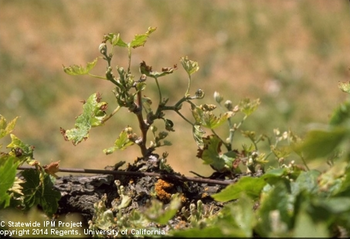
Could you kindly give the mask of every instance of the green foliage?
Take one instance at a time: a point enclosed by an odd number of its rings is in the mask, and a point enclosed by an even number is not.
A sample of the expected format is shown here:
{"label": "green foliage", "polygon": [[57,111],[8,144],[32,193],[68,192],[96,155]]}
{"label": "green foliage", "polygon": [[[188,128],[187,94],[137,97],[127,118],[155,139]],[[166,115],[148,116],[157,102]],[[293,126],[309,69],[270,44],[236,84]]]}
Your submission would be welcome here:
{"label": "green foliage", "polygon": [[23,170],[22,175],[26,181],[20,186],[24,187],[22,191],[25,196],[23,204],[24,204],[25,208],[31,208],[39,204],[43,209],[43,210],[48,216],[52,216],[57,210],[58,206],[58,202],[61,196],[59,191],[53,189],[53,183],[50,175],[39,169],[40,170]]}
{"label": "green foliage", "polygon": [[[0,209],[4,209],[9,207],[16,208],[21,208],[24,210],[28,210],[34,206],[40,205],[48,216],[52,216],[56,212],[58,205],[58,201],[61,196],[59,192],[54,190],[51,176],[41,167],[39,162],[33,160],[33,155],[34,147],[23,142],[17,137],[11,133],[14,128],[17,118],[13,120],[7,125],[6,120],[1,114],[0,116],[0,122],[1,138],[2,138],[10,134],[11,139],[11,143],[7,145],[9,152],[0,152]],[[27,170],[20,173],[21,179],[17,174],[17,167],[25,163],[32,165],[36,165],[36,169]]]}
{"label": "green foliage", "polygon": [[[132,128],[128,125],[118,134],[113,146],[104,150],[104,154],[111,154],[117,150],[123,150],[132,145],[138,145],[144,160],[148,160],[157,147],[172,145],[166,139],[169,133],[174,131],[174,122],[166,116],[167,111],[173,111],[191,126],[194,139],[198,146],[197,157],[216,171],[212,176],[218,175],[222,178],[233,180],[233,183],[211,197],[224,205],[221,211],[215,213],[208,207],[204,207],[202,201],[191,202],[188,209],[181,207],[182,199],[179,195],[173,195],[170,203],[166,205],[154,199],[150,201],[148,208],[141,211],[133,209],[130,214],[124,214],[123,210],[130,206],[132,200],[119,181],[115,181],[119,198],[113,200],[108,208],[106,195],[94,205],[95,215],[89,223],[89,229],[96,230],[127,229],[169,227],[169,235],[183,237],[197,236],[232,237],[292,237],[309,236],[328,237],[348,234],[350,229],[350,220],[348,216],[350,212],[350,151],[348,147],[350,135],[349,119],[350,113],[349,100],[342,104],[334,111],[329,124],[309,131],[304,139],[300,139],[290,130],[282,133],[277,129],[273,129],[273,135],[259,134],[251,130],[241,130],[242,126],[249,116],[255,112],[260,104],[260,100],[242,99],[235,107],[231,100],[225,100],[218,91],[213,93],[216,104],[196,104],[195,101],[203,99],[205,95],[202,89],[197,89],[194,94],[190,94],[193,74],[199,70],[198,63],[185,57],[180,58],[180,62],[187,74],[188,84],[183,96],[173,105],[168,104],[169,98],[164,97],[158,79],[174,73],[178,66],[160,68],[162,71],[155,71],[143,60],[139,66],[139,77],[131,69],[132,50],[145,45],[148,38],[157,29],[150,27],[145,34],[136,35],[130,42],[125,42],[119,34],[110,33],[104,36],[98,50],[102,56],[89,63],[84,67],[75,65],[62,68],[69,75],[88,75],[111,82],[118,106],[111,113],[107,115],[107,103],[101,101],[101,96],[97,93],[93,94],[84,102],[82,114],[76,118],[75,127],[69,130],[60,129],[64,138],[76,145],[88,138],[91,128],[101,126],[115,115],[122,107],[126,108],[138,123],[140,133],[136,134]],[[15,125],[17,117],[8,124],[1,115],[0,120],[0,138],[10,135],[12,141],[7,147],[10,152],[0,152],[0,209],[13,206],[25,209],[40,205],[46,214],[51,216],[56,212],[60,193],[53,189],[53,179],[37,161],[33,161],[33,147],[24,143],[11,133]],[[127,48],[129,62],[126,68],[118,66],[113,68],[111,64],[113,56],[108,50],[108,46]],[[168,223],[178,214],[191,225],[189,229],[177,230]],[[100,58],[107,62],[104,76],[90,74]],[[158,99],[154,101],[145,95],[146,85],[155,83],[158,91]],[[22,180],[16,177],[17,167],[25,162],[35,166],[35,170],[22,171]],[[323,171],[308,168],[314,158],[330,166]],[[238,132],[249,141],[237,149],[235,136]],[[193,119],[186,118],[180,111],[185,103],[190,107]],[[165,165],[167,153],[163,153],[159,169],[171,172],[171,168]],[[349,83],[340,83],[339,88],[346,93],[350,93]],[[164,130],[158,130],[155,124],[156,120],[164,124]],[[224,128],[227,135],[223,137],[220,129]],[[267,148],[261,146],[261,142],[267,144]],[[150,133],[154,139],[149,140]],[[147,77],[153,78],[150,83]]]}

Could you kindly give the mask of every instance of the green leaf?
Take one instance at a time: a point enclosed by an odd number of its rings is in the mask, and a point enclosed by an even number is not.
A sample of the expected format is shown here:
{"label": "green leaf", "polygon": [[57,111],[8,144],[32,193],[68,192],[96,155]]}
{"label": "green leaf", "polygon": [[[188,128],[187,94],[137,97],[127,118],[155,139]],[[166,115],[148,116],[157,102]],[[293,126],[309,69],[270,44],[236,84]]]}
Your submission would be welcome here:
{"label": "green leaf", "polygon": [[[253,229],[256,220],[255,219],[254,211],[252,210],[253,206],[253,200],[244,193],[242,193],[237,201],[230,203],[223,208],[223,214],[227,214],[231,217],[233,222],[231,228],[237,228],[234,232],[238,233],[238,228],[241,232],[242,234],[238,236],[240,237],[248,237],[248,238],[252,237]],[[220,221],[216,224],[220,225]],[[232,221],[227,219],[226,219],[226,221]]]}
{"label": "green leaf", "polygon": [[151,33],[155,31],[157,29],[154,27],[149,27],[147,32],[145,34],[135,35],[134,39],[130,42],[130,47],[135,48],[142,46],[146,43],[147,39]]}
{"label": "green leaf", "polygon": [[291,183],[292,192],[295,196],[296,195],[303,190],[305,190],[310,193],[316,193],[318,190],[318,177],[319,177],[321,173],[319,171],[315,170],[309,170],[311,171],[301,172],[299,176],[295,181]]}
{"label": "green leaf", "polygon": [[345,101],[347,102],[342,103],[333,113],[331,117],[330,124],[331,125],[336,126],[341,124],[350,120],[350,101]]}
{"label": "green leaf", "polygon": [[292,200],[287,188],[285,184],[282,182],[277,184],[269,191],[263,194],[261,199],[260,206],[257,213],[258,213],[259,221],[256,229],[257,229],[260,236],[265,237],[284,235],[288,232],[292,225],[292,215],[291,211],[292,203],[291,205]]}
{"label": "green leaf", "polygon": [[305,159],[312,159],[322,157],[326,157],[334,151],[348,134],[349,130],[345,128],[338,127],[327,130],[313,130],[308,132],[304,141],[294,147],[295,151],[299,153],[304,153]]}
{"label": "green leaf", "polygon": [[202,147],[203,145],[203,137],[205,133],[205,130],[204,132],[200,125],[193,125],[192,131],[194,139],[197,144],[197,146]]}
{"label": "green leaf", "polygon": [[176,64],[174,67],[164,67],[162,68],[162,72],[153,71],[152,68],[152,66],[148,66],[145,62],[146,61],[142,61],[140,64],[140,72],[145,75],[153,78],[157,78],[173,73],[176,68]]}
{"label": "green leaf", "polygon": [[120,34],[109,33],[109,34],[105,36],[105,40],[107,40],[112,44],[110,45],[122,47],[126,47],[129,45],[123,41],[120,37]]}
{"label": "green leaf", "polygon": [[11,156],[15,156],[22,164],[24,161],[28,161],[34,158],[33,155],[34,147],[21,141],[19,138],[12,134],[10,134],[11,140],[12,140],[11,143],[6,147],[11,149],[11,152],[9,153]]}
{"label": "green leaf", "polygon": [[13,185],[14,184],[17,171],[17,167],[19,166],[19,163],[14,163],[14,157],[8,157],[4,164],[0,166],[0,209],[6,208],[10,205],[10,201],[11,197],[7,192]]}
{"label": "green leaf", "polygon": [[192,108],[192,114],[195,119],[197,124],[201,124],[200,125],[210,129],[214,129],[218,127],[228,120],[228,119],[234,115],[234,112],[230,111],[224,113],[224,114],[217,116],[211,111],[204,110],[200,107],[197,106]]}
{"label": "green leaf", "polygon": [[107,106],[107,102],[100,102],[100,95],[96,94],[92,94],[84,104],[83,108],[83,112],[76,120],[75,124],[75,128],[68,130],[61,130],[66,140],[71,140],[74,145],[76,145],[82,141],[82,140],[86,140],[89,136],[89,132],[91,128],[102,125],[106,116],[105,110]]}
{"label": "green leaf", "polygon": [[145,211],[144,215],[149,219],[160,224],[164,225],[168,223],[170,219],[174,217],[181,205],[181,197],[178,195],[174,195],[170,203],[167,207],[167,208],[163,209],[163,205],[161,201],[153,200],[151,206]]}
{"label": "green leaf", "polygon": [[338,86],[343,92],[348,93],[350,94],[350,82],[340,82]]}
{"label": "green leaf", "polygon": [[18,118],[19,117],[14,118],[11,122],[7,124],[7,122],[5,118],[0,114],[0,138],[2,138],[11,133],[13,130],[15,126],[16,122]]}
{"label": "green leaf", "polygon": [[204,146],[203,148],[198,155],[199,157],[203,159],[205,165],[206,164],[210,164],[215,170],[219,171],[219,172],[223,170],[225,166],[225,162],[224,160],[221,156],[221,146],[222,142],[221,141],[218,137],[214,135],[211,135],[203,139]]}
{"label": "green leaf", "polygon": [[81,66],[76,65],[72,65],[68,67],[63,66],[63,68],[64,72],[70,75],[84,75],[89,73],[95,66],[97,62],[98,58],[97,57],[94,61],[90,62],[88,62],[86,67],[85,68],[80,65]]}
{"label": "green leaf", "polygon": [[189,74],[187,75],[191,75],[199,70],[199,66],[197,62],[190,60],[189,60],[187,56],[186,57],[182,57],[180,60],[181,63],[183,67],[186,71]]}
{"label": "green leaf", "polygon": [[317,238],[327,238],[330,236],[328,232],[327,225],[325,222],[318,223],[314,223],[312,219],[305,211],[301,211],[298,215],[295,223],[295,227],[293,232],[293,236],[297,238],[306,238],[310,237]]}
{"label": "green leaf", "polygon": [[57,211],[58,207],[58,202],[61,196],[59,191],[54,190],[53,184],[51,180],[49,175],[40,171],[31,169],[32,170],[23,170],[22,175],[26,181],[22,186],[23,188],[23,192],[25,196],[24,202],[27,208],[30,208],[34,206],[39,205],[43,208],[44,212],[51,217]]}
{"label": "green leaf", "polygon": [[115,140],[114,146],[107,149],[104,149],[103,152],[108,155],[108,154],[112,154],[115,150],[123,150],[129,146],[130,146],[134,144],[134,142],[130,141],[129,136],[128,138],[128,134],[124,129],[120,134],[116,141]]}
{"label": "green leaf", "polygon": [[261,191],[265,185],[266,183],[262,178],[244,177],[243,177],[238,180],[240,181],[228,186],[220,192],[216,194],[212,195],[212,196],[216,201],[225,202],[237,199],[241,196],[242,193],[244,193],[248,196],[253,199],[257,199],[260,195]]}
{"label": "green leaf", "polygon": [[257,108],[259,104],[260,106],[260,99],[255,99],[257,100],[252,101],[248,98],[241,100],[239,104],[239,108],[241,112],[248,116],[251,115]]}

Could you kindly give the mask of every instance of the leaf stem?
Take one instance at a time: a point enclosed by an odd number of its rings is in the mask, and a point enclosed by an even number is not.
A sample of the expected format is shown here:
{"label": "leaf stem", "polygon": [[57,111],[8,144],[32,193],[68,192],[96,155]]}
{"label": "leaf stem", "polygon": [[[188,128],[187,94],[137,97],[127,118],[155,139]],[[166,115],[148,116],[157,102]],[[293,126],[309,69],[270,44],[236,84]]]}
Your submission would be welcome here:
{"label": "leaf stem", "polygon": [[102,120],[102,123],[104,123],[108,120],[115,114],[119,111],[121,107],[119,105],[112,113]]}

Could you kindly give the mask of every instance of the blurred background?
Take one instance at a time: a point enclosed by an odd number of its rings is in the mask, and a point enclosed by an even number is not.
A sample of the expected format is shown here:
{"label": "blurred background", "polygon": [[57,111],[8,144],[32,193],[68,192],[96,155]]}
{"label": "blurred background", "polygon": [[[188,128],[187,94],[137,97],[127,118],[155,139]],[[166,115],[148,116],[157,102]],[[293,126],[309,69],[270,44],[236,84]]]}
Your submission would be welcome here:
{"label": "blurred background", "polygon": [[[205,90],[206,98],[201,102],[214,103],[212,95],[216,91],[236,105],[242,98],[261,99],[261,105],[243,126],[243,130],[250,130],[271,135],[274,128],[278,128],[282,131],[290,129],[300,136],[304,135],[311,122],[327,123],[332,110],[347,97],[337,88],[338,82],[350,80],[350,6],[348,1],[309,0],[303,1],[256,0],[252,1],[236,0],[158,1],[154,0],[140,1],[121,0],[109,1],[77,0],[73,2],[67,0],[53,1],[0,0],[0,113],[9,121],[15,117],[20,116],[14,132],[21,140],[35,146],[35,158],[44,164],[60,160],[61,167],[93,168],[102,169],[121,160],[132,162],[140,153],[138,148],[131,148],[106,156],[101,150],[112,146],[121,129],[128,125],[136,127],[136,122],[124,110],[98,129],[93,129],[88,140],[76,146],[64,141],[59,129],[73,129],[75,119],[82,111],[82,101],[95,92],[101,92],[104,101],[109,102],[109,112],[116,107],[110,83],[87,76],[72,77],[63,72],[62,65],[68,66],[74,64],[83,65],[99,56],[98,47],[105,33],[121,33],[122,40],[129,42],[135,34],[143,34],[149,26],[157,27],[144,47],[133,50],[132,68],[137,72],[138,65],[143,60],[155,70],[179,63],[180,57],[187,56],[200,64],[200,71],[193,76],[192,94],[199,88]],[[176,131],[168,136],[173,146],[158,149],[158,153],[169,152],[168,162],[176,170],[188,176],[191,170],[208,176],[211,170],[196,157],[196,145],[191,134],[191,127],[174,113],[168,117],[174,121]],[[170,97],[170,102],[176,102],[185,92],[187,81],[185,71],[180,67],[175,73],[159,80],[165,96]],[[114,53],[113,65],[128,67],[126,49],[117,49]],[[100,61],[92,73],[103,75],[105,70],[104,62]],[[147,89],[150,97],[157,88],[150,82]],[[244,140],[237,137],[234,148],[240,148]],[[189,107],[184,105],[182,113],[189,115]],[[4,146],[9,142],[1,142]]]}

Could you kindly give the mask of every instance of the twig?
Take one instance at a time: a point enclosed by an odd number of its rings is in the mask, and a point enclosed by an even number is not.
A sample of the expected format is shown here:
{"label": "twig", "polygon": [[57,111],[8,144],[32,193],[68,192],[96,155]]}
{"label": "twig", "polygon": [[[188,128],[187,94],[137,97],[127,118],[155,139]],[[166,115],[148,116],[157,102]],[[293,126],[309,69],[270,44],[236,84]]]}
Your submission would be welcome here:
{"label": "twig", "polygon": [[[185,181],[192,181],[200,183],[205,183],[223,185],[229,185],[233,183],[233,181],[231,180],[225,180],[227,181],[202,178],[188,177],[174,174],[166,173],[143,172],[124,171],[116,170],[89,169],[69,168],[59,168],[58,172],[83,173],[100,174],[125,175],[138,177],[149,176],[154,177],[158,177],[164,179],[175,179]],[[35,169],[35,167],[31,166],[20,166],[16,169],[20,170]]]}

